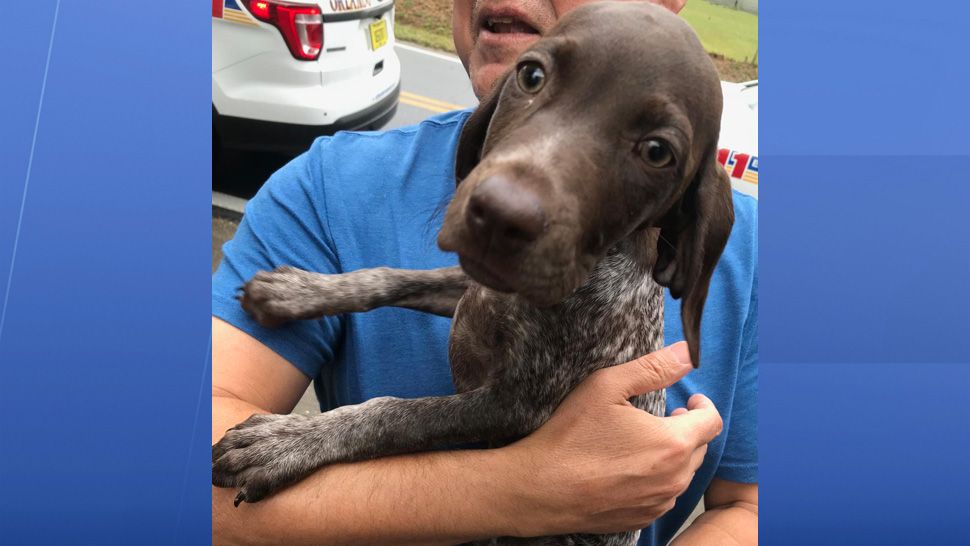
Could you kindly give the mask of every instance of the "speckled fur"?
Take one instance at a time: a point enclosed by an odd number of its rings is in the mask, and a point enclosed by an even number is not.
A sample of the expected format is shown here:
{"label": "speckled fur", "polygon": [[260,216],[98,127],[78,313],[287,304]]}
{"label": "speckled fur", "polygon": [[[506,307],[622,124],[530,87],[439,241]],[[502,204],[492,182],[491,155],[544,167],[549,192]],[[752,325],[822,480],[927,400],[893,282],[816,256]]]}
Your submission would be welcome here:
{"label": "speckled fur", "polygon": [[[357,289],[343,290],[347,275],[324,275],[287,268],[258,276],[248,284],[245,293],[258,292],[265,297],[246,303],[264,323],[276,324],[307,313],[318,316],[336,309],[363,311],[382,304],[416,308],[427,306],[417,292],[439,295],[432,308],[456,308],[450,339],[450,356],[457,395],[409,400],[383,397],[313,416],[291,415],[257,415],[231,430],[213,449],[213,483],[218,486],[242,488],[237,501],[255,502],[303,478],[324,465],[482,441],[495,448],[525,436],[543,424],[570,391],[592,372],[658,350],[663,346],[663,290],[650,276],[654,233],[644,229],[618,244],[594,269],[587,283],[559,304],[540,309],[517,295],[500,293],[458,275],[456,268],[422,272],[422,283],[410,282],[400,271],[383,268],[356,272]],[[576,535],[530,539],[508,538],[494,539],[480,544],[545,544],[608,545],[635,544],[637,532],[611,535]],[[665,413],[665,392],[661,390],[635,397],[631,403],[658,416]],[[434,289],[435,275],[444,286],[468,286],[457,305],[444,303],[449,291]],[[304,304],[288,307],[278,303],[299,292]],[[328,302],[308,311],[305,301]]]}

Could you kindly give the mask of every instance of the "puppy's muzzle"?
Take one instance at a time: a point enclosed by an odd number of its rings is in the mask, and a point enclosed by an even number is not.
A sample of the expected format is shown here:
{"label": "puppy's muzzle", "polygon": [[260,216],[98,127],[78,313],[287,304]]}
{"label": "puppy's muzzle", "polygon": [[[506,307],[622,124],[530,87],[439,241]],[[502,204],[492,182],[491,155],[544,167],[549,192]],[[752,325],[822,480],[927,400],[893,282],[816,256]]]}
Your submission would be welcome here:
{"label": "puppy's muzzle", "polygon": [[476,244],[483,246],[479,250],[489,254],[482,257],[488,259],[494,256],[512,256],[541,237],[546,230],[547,224],[546,215],[539,197],[529,189],[513,182],[504,176],[494,175],[480,182],[474,189],[468,200],[465,218],[466,226]]}

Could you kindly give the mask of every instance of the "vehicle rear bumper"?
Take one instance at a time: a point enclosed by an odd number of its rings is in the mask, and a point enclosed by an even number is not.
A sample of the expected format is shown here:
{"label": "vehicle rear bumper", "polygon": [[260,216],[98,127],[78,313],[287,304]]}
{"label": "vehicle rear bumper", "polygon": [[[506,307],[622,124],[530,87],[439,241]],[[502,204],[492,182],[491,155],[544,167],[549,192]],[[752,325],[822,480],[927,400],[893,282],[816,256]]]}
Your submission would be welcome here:
{"label": "vehicle rear bumper", "polygon": [[346,115],[327,125],[307,125],[275,122],[220,115],[213,105],[213,122],[222,146],[235,149],[268,151],[294,155],[301,153],[307,149],[317,137],[331,135],[342,130],[376,130],[387,124],[396,112],[400,93],[399,82],[393,90],[378,102],[361,111]]}

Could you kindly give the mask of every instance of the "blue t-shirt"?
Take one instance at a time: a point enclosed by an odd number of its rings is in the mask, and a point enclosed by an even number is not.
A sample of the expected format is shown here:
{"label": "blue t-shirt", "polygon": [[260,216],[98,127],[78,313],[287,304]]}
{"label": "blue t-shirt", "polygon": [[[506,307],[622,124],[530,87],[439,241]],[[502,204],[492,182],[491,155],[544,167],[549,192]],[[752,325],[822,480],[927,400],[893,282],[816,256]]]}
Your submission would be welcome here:
{"label": "blue t-shirt", "polygon": [[[224,258],[213,278],[213,314],[255,337],[314,380],[315,390],[323,410],[380,396],[413,397],[454,394],[447,354],[450,319],[398,308],[383,308],[368,312],[294,323],[276,330],[263,329],[244,312],[234,298],[237,289],[257,272],[286,264],[316,272],[338,273],[380,266],[415,269],[429,269],[457,265],[457,256],[437,249],[436,238],[446,205],[454,194],[454,161],[459,133],[470,111],[459,111],[436,116],[414,126],[378,133],[345,132],[317,140],[309,150],[275,173],[249,203],[234,239],[223,246]],[[757,213],[755,199],[734,193],[736,221],[725,252],[714,275],[702,322],[703,365],[668,390],[668,411],[685,405],[690,394],[702,392],[713,400],[723,419],[725,429],[709,446],[704,464],[676,506],[642,534],[641,544],[665,544],[679,528],[703,494],[713,477],[748,483],[757,483]],[[664,333],[667,344],[683,339],[678,302],[667,296]]]}

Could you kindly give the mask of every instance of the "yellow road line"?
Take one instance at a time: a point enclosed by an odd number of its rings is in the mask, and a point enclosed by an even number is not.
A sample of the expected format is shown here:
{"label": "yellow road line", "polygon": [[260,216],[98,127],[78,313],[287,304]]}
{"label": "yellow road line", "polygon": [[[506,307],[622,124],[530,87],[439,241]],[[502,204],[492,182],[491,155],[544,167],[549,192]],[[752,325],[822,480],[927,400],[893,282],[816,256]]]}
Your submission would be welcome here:
{"label": "yellow road line", "polygon": [[399,100],[400,103],[405,104],[437,113],[442,113],[450,111],[444,108],[437,107],[423,102],[414,101],[402,96]]}
{"label": "yellow road line", "polygon": [[434,112],[441,113],[466,108],[462,106],[446,102],[404,91],[400,92],[400,102],[406,104]]}
{"label": "yellow road line", "polygon": [[452,109],[463,109],[463,106],[435,99],[428,97],[405,91],[401,91],[401,95],[414,100],[421,101],[436,105],[440,107]]}

